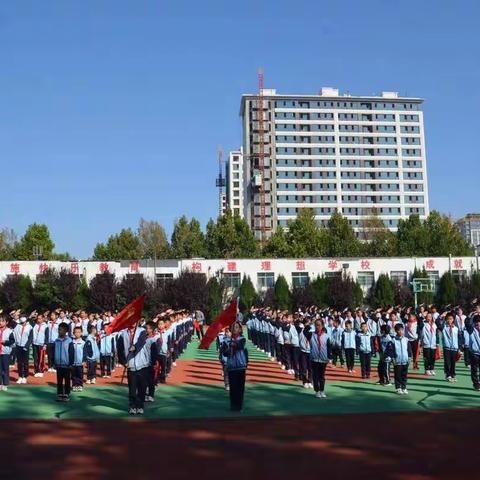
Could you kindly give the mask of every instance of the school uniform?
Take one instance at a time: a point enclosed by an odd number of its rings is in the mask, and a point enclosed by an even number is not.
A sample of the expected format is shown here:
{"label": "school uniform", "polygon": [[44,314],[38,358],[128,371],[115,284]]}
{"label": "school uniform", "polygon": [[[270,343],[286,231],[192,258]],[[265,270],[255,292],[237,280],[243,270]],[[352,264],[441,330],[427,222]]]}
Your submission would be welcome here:
{"label": "school uniform", "polygon": [[12,329],[6,326],[0,330],[0,386],[8,386],[10,382],[9,381],[9,374],[10,358],[15,340]]}
{"label": "school uniform", "polygon": [[418,325],[417,321],[410,321],[405,324],[404,334],[408,341],[409,354],[414,360],[414,370],[418,369],[418,367],[415,363],[415,359],[417,358],[417,351],[419,347],[418,336]]}
{"label": "school uniform", "polygon": [[114,339],[112,335],[107,335],[105,332],[100,335],[100,344],[99,348],[100,360],[100,374],[102,377],[106,376],[111,377],[112,364],[111,360],[114,350]]}
{"label": "school uniform", "polygon": [[457,353],[459,349],[459,334],[458,329],[455,325],[450,326],[445,324],[442,330],[442,336],[444,351],[443,349],[444,357],[444,367],[445,375],[447,379],[455,379],[456,375],[455,367],[456,365],[456,359]]}
{"label": "school uniform", "polygon": [[71,366],[73,365],[74,355],[72,340],[68,335],[62,338],[58,336],[54,343],[54,352],[53,357],[55,361],[54,365],[57,373],[57,396],[69,396],[71,389]]}
{"label": "school uniform", "polygon": [[33,326],[33,333],[32,348],[33,352],[34,372],[36,374],[43,374],[45,367],[45,360],[46,346],[48,335],[48,327],[46,323],[38,324]]}
{"label": "school uniform", "polygon": [[294,324],[291,324],[289,327],[291,350],[290,349],[291,355],[290,361],[291,363],[291,368],[293,371],[295,380],[299,380],[299,363],[300,353],[299,338],[297,330]]}
{"label": "school uniform", "polygon": [[78,339],[72,339],[72,346],[74,353],[73,358],[72,379],[72,383],[73,387],[83,387],[84,368],[83,366],[86,361],[87,357],[86,358],[85,340],[82,338]]}
{"label": "school uniform", "polygon": [[96,382],[96,371],[97,363],[99,359],[100,355],[100,351],[98,346],[96,337],[89,335],[85,341],[85,346],[87,369],[87,381]]}
{"label": "school uniform", "polygon": [[149,401],[153,401],[155,394],[156,381],[155,368],[156,363],[157,365],[158,357],[157,342],[159,335],[157,334],[151,334],[153,335],[147,336],[145,348],[150,350],[150,362],[148,368],[146,399]]}
{"label": "school uniform", "polygon": [[244,392],[245,388],[246,370],[248,366],[248,352],[245,347],[246,341],[244,337],[240,335],[237,337],[226,337],[223,342],[221,349],[222,353],[226,358],[226,362],[229,384],[229,393],[231,410],[236,411],[241,411],[243,406]]}
{"label": "school uniform", "polygon": [[225,338],[226,338],[225,334],[222,332],[220,332],[217,337],[217,340],[220,346],[219,349],[219,360],[222,367],[222,372],[224,380],[224,385],[227,390],[229,387],[228,375],[227,366],[227,358],[222,351],[221,347]]}
{"label": "school uniform", "polygon": [[336,366],[337,364],[337,360],[339,360],[342,367],[343,367],[344,363],[343,353],[342,348],[342,341],[344,330],[341,326],[333,327],[332,333],[330,337],[332,346],[332,357],[333,365]]}
{"label": "school uniform", "polygon": [[367,332],[368,333],[359,332],[356,337],[357,349],[359,355],[361,367],[361,372],[362,378],[370,378],[371,370],[371,360],[372,352],[371,339],[371,335]]}
{"label": "school uniform", "polygon": [[435,359],[437,346],[439,343],[438,327],[434,321],[430,322],[432,323],[426,322],[424,324],[421,333],[420,340],[423,350],[424,363],[426,374],[431,374],[428,372],[434,372],[435,366]]}
{"label": "school uniform", "polygon": [[157,362],[157,383],[166,383],[167,371],[168,342],[167,333],[164,331],[159,332],[156,342]]}
{"label": "school uniform", "polygon": [[285,367],[285,355],[284,340],[284,336],[281,324],[282,323],[276,320],[275,325],[275,340],[276,356],[277,362]]}
{"label": "school uniform", "polygon": [[355,354],[357,346],[356,345],[356,333],[353,329],[349,331],[345,329],[342,336],[342,347],[345,353],[345,357],[347,369],[349,372],[353,371],[355,363]]}
{"label": "school uniform", "polygon": [[13,333],[15,341],[15,351],[17,362],[19,379],[26,379],[28,375],[29,365],[29,355],[30,349],[33,339],[33,331],[32,326],[27,322],[20,323],[14,328]]}
{"label": "school uniform", "polygon": [[388,334],[379,336],[379,362],[377,368],[379,379],[379,383],[382,385],[390,385],[390,365],[391,359],[389,356],[389,352],[391,347],[392,337]]}
{"label": "school uniform", "polygon": [[53,370],[55,363],[54,358],[55,346],[55,342],[58,337],[58,330],[59,322],[58,320],[52,321],[50,320],[48,323],[47,347],[48,367],[49,371]]}
{"label": "school uniform", "polygon": [[469,340],[470,362],[471,368],[471,378],[474,390],[480,390],[480,380],[479,376],[480,358],[480,334],[475,327],[471,333],[470,333],[468,338]]}
{"label": "school uniform", "polygon": [[404,392],[406,391],[408,376],[409,354],[408,339],[404,336],[401,337],[397,335],[392,340],[390,344],[393,350],[389,354],[393,360],[394,364],[394,368],[395,388]]}
{"label": "school uniform", "polygon": [[311,369],[310,346],[306,333],[310,332],[312,326],[308,325],[309,326],[301,326],[299,333],[300,362],[299,373],[300,379],[305,387],[306,384],[308,386],[311,382],[312,373]]}
{"label": "school uniform", "polygon": [[368,333],[370,334],[371,348],[372,356],[376,356],[376,353],[375,340],[378,334],[378,325],[376,320],[372,318],[370,318],[365,322],[367,323]]}
{"label": "school uniform", "polygon": [[313,387],[316,394],[324,394],[325,386],[325,375],[327,364],[331,360],[332,356],[331,342],[330,338],[326,332],[319,333],[311,331],[306,334],[310,344],[310,357],[312,369],[312,373]]}
{"label": "school uniform", "polygon": [[[144,404],[148,380],[148,369],[151,364],[151,347],[145,348],[147,337],[147,333],[143,327],[138,327],[132,331],[128,329],[119,332],[117,347],[119,359],[120,363],[126,366],[129,391],[129,409],[144,409]],[[131,347],[135,347],[133,351],[129,351]]]}
{"label": "school uniform", "polygon": [[455,320],[455,325],[459,331],[459,345],[460,349],[463,353],[464,363],[467,368],[470,366],[469,333],[467,329],[466,320],[467,316],[463,315],[456,315]]}

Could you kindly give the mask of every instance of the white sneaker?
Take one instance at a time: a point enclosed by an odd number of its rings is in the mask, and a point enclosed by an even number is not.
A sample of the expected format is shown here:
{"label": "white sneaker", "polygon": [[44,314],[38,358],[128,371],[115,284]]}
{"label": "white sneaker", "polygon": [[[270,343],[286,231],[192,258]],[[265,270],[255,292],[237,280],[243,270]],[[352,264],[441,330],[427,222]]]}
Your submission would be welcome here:
{"label": "white sneaker", "polygon": [[408,395],[408,393],[409,393],[407,389],[403,389],[403,394]]}
{"label": "white sneaker", "polygon": [[142,415],[144,414],[144,409],[142,408],[137,408],[136,411],[137,414]]}
{"label": "white sneaker", "polygon": [[22,382],[22,384],[27,384],[27,378],[23,377]]}
{"label": "white sneaker", "polygon": [[452,377],[452,382],[456,383],[457,382],[457,378],[456,377]]}
{"label": "white sneaker", "polygon": [[402,393],[404,393],[402,389],[399,388],[396,390],[397,394],[402,395],[404,394]]}
{"label": "white sneaker", "polygon": [[4,391],[8,391],[8,386],[4,385],[2,387],[3,392]]}
{"label": "white sneaker", "polygon": [[94,378],[91,380],[91,384],[95,384],[96,382],[96,378]]}
{"label": "white sneaker", "polygon": [[431,372],[431,375],[435,376],[436,374],[437,373],[433,370],[429,371]]}
{"label": "white sneaker", "polygon": [[287,368],[283,365],[281,365],[281,369],[284,370]]}
{"label": "white sneaker", "polygon": [[18,384],[22,384],[23,382],[21,377],[20,376],[16,382]]}
{"label": "white sneaker", "polygon": [[432,374],[430,370],[426,370],[425,373],[425,375],[429,376],[433,375]]}
{"label": "white sneaker", "polygon": [[[172,365],[174,367],[178,366],[177,365],[176,362],[173,362]],[[137,410],[138,412],[138,409]]]}
{"label": "white sneaker", "polygon": [[38,378],[39,377],[39,373],[35,373],[34,376],[34,377]]}
{"label": "white sneaker", "polygon": [[308,389],[309,388],[309,384],[308,383],[304,383],[303,386],[303,388]]}
{"label": "white sneaker", "polygon": [[315,397],[318,398],[322,398],[322,395],[320,391],[319,391],[315,393]]}
{"label": "white sneaker", "polygon": [[91,380],[87,379],[86,382],[86,384],[91,384],[92,383]]}
{"label": "white sneaker", "polygon": [[320,398],[327,398],[326,394],[324,392],[320,392],[321,394]]}
{"label": "white sneaker", "polygon": [[134,408],[130,408],[128,413],[131,415],[136,415],[137,411],[138,410]]}
{"label": "white sneaker", "polygon": [[275,362],[275,358],[273,357],[272,357],[269,359],[273,362]]}

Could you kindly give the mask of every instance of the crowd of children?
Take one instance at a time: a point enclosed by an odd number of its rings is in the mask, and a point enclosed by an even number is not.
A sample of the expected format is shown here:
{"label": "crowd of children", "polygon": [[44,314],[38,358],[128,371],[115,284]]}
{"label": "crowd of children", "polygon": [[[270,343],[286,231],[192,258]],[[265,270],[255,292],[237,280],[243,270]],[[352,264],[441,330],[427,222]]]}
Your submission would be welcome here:
{"label": "crowd of children", "polygon": [[[315,306],[295,313],[265,309],[252,308],[246,322],[248,337],[258,349],[264,352],[297,380],[302,381],[304,388],[312,388],[318,398],[325,398],[325,373],[327,365],[346,367],[349,374],[354,373],[355,363],[358,356],[362,379],[369,379],[371,375],[371,359],[378,356],[378,384],[386,386],[395,385],[396,392],[401,395],[408,394],[407,384],[409,365],[418,370],[419,355],[422,350],[426,376],[436,376],[435,365],[442,354],[445,378],[449,382],[457,382],[455,364],[463,356],[465,366],[470,369],[473,388],[480,392],[479,370],[480,358],[480,305],[476,305],[467,316],[460,307],[448,308],[441,313],[433,306],[422,305],[416,310],[411,307],[393,307],[368,311],[346,309],[341,312],[330,309],[321,310]],[[391,370],[393,366],[394,383],[391,382]]]}
{"label": "crowd of children", "polygon": [[51,312],[32,312],[28,317],[16,310],[7,315],[0,311],[0,391],[7,391],[9,383],[9,371],[16,362],[18,371],[18,384],[28,384],[30,353],[33,358],[33,376],[37,378],[56,371],[57,379],[57,401],[69,401],[71,391],[82,391],[85,384],[95,384],[98,372],[102,378],[109,378],[116,367],[122,366],[127,376],[129,391],[129,414],[144,414],[144,402],[153,402],[157,384],[165,382],[177,358],[182,354],[191,338],[194,328],[190,312],[168,310],[158,315],[150,322],[142,321],[128,329],[110,334],[107,328],[114,319],[110,311],[101,314],[88,314],[84,311],[72,313],[59,309]]}

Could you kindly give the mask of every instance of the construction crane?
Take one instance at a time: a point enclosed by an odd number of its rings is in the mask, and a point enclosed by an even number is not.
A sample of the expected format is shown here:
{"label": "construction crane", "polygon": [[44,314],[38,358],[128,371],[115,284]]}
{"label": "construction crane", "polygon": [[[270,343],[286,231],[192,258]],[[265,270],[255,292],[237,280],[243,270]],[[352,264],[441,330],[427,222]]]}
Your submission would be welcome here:
{"label": "construction crane", "polygon": [[265,152],[264,137],[265,129],[264,125],[263,98],[263,89],[264,87],[263,70],[261,66],[258,70],[258,86],[259,90],[258,95],[258,121],[259,143],[259,152],[258,159],[260,175],[261,175],[260,190],[260,240],[262,244],[265,242],[266,222],[266,214],[265,181]]}
{"label": "construction crane", "polygon": [[224,166],[223,157],[223,153],[222,146],[219,146],[218,153],[218,163],[219,171],[218,176],[216,179],[216,187],[219,188],[219,215],[221,216],[223,213],[223,199],[224,189],[226,185],[226,179],[223,175],[223,164]]}

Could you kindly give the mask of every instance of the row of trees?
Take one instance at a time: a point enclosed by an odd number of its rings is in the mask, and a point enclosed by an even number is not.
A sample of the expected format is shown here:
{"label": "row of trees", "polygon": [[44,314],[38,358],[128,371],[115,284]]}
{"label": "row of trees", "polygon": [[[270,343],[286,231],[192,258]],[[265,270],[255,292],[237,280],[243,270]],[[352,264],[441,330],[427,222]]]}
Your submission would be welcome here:
{"label": "row of trees", "polygon": [[[317,224],[312,209],[302,209],[296,219],[289,222],[288,230],[278,228],[263,246],[258,242],[246,221],[230,213],[208,222],[204,233],[198,220],[183,216],[175,222],[170,242],[162,225],[158,222],[141,219],[137,229],[126,228],[111,236],[103,243],[97,243],[91,259],[116,261],[124,259],[165,258],[252,258],[261,256],[275,258],[328,257],[383,257],[404,256],[408,257],[437,256],[460,256],[473,255],[473,249],[467,244],[450,218],[433,211],[423,223],[417,215],[411,215],[407,220],[400,220],[397,233],[391,232],[376,215],[364,221],[357,237],[347,219],[339,213],[333,213],[326,227]],[[42,260],[71,259],[68,254],[54,253],[54,246],[47,225],[34,224],[29,226],[24,236],[18,239],[12,230],[5,229],[0,232],[0,259],[35,260],[34,247],[40,247]]]}
{"label": "row of trees", "polygon": [[[391,305],[414,305],[413,293],[409,285],[397,285],[385,274],[381,275],[365,297],[360,285],[347,276],[318,277],[306,286],[289,288],[286,278],[280,275],[273,287],[262,292],[257,292],[250,278],[245,275],[238,291],[226,288],[221,277],[212,277],[207,281],[206,275],[184,271],[176,278],[156,285],[140,274],[127,275],[120,280],[113,274],[106,272],[93,278],[89,285],[77,275],[64,271],[49,270],[37,277],[34,285],[28,276],[20,275],[8,276],[0,285],[0,307],[7,311],[19,308],[26,312],[36,309],[40,311],[60,307],[70,310],[86,310],[96,312],[119,310],[141,294],[146,293],[145,314],[152,316],[166,308],[200,309],[206,313],[208,319],[213,319],[222,309],[233,293],[240,296],[240,309],[245,313],[253,306],[290,310],[303,309],[311,305],[322,307],[331,307],[341,310],[348,307],[357,307],[365,304],[375,307],[385,307]],[[434,302],[440,306],[455,305],[470,306],[473,299],[480,298],[480,273],[476,272],[471,275],[457,280],[448,272],[441,277],[436,293],[420,293],[418,302],[429,304]],[[414,271],[413,278],[426,278],[426,272]]]}

